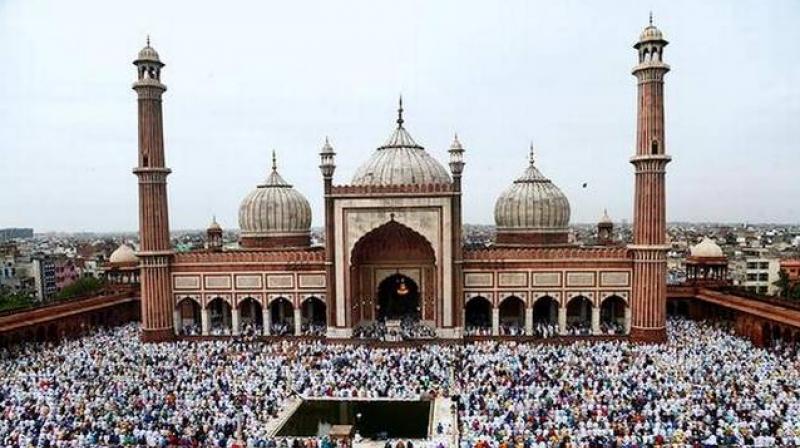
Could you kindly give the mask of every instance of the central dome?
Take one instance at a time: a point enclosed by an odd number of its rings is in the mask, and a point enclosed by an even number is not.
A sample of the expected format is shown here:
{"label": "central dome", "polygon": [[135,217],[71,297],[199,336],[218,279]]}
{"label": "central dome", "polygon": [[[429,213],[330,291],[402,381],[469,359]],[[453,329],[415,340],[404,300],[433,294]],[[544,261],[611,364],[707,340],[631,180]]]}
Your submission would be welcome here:
{"label": "central dome", "polygon": [[401,98],[398,114],[397,127],[390,137],[382,146],[378,147],[374,154],[363,164],[358,168],[351,181],[351,185],[371,185],[375,186],[388,185],[433,184],[443,184],[452,182],[449,173],[441,164],[425,151],[421,145],[417,144],[403,126],[404,121],[402,117],[403,110]]}

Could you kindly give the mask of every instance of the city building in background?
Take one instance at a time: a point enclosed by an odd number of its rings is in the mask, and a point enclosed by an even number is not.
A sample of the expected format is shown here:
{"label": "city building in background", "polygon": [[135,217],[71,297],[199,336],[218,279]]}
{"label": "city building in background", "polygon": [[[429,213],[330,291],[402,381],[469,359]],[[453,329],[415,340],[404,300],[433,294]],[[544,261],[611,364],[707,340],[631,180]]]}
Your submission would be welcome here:
{"label": "city building in background", "polygon": [[32,238],[34,234],[32,228],[5,228],[0,230],[0,243],[17,239],[25,239]]}

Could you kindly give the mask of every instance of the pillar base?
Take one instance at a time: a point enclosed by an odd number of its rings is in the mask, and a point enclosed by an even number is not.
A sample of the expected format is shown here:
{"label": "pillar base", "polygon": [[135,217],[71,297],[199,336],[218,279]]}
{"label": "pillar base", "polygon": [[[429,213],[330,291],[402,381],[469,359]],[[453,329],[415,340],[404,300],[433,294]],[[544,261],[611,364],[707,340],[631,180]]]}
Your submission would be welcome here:
{"label": "pillar base", "polygon": [[632,327],[630,331],[630,340],[634,342],[645,343],[663,343],[667,341],[666,327],[658,328],[640,328]]}
{"label": "pillar base", "polygon": [[174,341],[176,337],[172,329],[166,329],[150,330],[142,329],[140,336],[140,341],[144,343],[154,343],[169,342]]}

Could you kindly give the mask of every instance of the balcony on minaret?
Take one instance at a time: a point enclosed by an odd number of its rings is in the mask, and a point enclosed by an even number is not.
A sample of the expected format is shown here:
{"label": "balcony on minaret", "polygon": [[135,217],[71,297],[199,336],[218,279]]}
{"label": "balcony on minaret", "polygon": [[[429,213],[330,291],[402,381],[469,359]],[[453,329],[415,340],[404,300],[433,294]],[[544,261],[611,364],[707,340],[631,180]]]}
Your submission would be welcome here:
{"label": "balcony on minaret", "polygon": [[160,88],[165,91],[167,87],[163,85],[160,80],[160,72],[164,65],[155,49],[150,46],[150,41],[148,36],[146,46],[139,51],[137,58],[133,63],[137,68],[138,77],[132,88],[148,86]]}
{"label": "balcony on minaret", "polygon": [[638,60],[639,64],[634,68],[634,74],[640,70],[648,68],[662,68],[664,72],[669,71],[669,66],[664,63],[664,50],[668,43],[663,37],[663,33],[652,23],[652,16],[651,22],[642,32],[639,39],[633,47],[638,50]]}

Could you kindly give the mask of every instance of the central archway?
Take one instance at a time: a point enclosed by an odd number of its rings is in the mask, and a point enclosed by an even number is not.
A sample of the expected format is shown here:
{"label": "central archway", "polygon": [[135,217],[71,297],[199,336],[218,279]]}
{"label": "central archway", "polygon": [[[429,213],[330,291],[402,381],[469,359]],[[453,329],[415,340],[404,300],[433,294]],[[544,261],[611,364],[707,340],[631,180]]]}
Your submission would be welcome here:
{"label": "central archway", "polygon": [[398,273],[385,278],[379,285],[378,292],[377,316],[379,320],[420,319],[420,305],[419,288],[415,281],[407,276]]}
{"label": "central archway", "polygon": [[400,319],[404,317],[414,317],[421,320],[434,321],[436,314],[436,304],[434,298],[438,297],[437,267],[434,249],[428,240],[422,235],[401,223],[391,220],[367,233],[356,243],[352,250],[350,259],[349,288],[352,306],[350,320],[354,326],[364,321],[375,321],[381,319]]}

